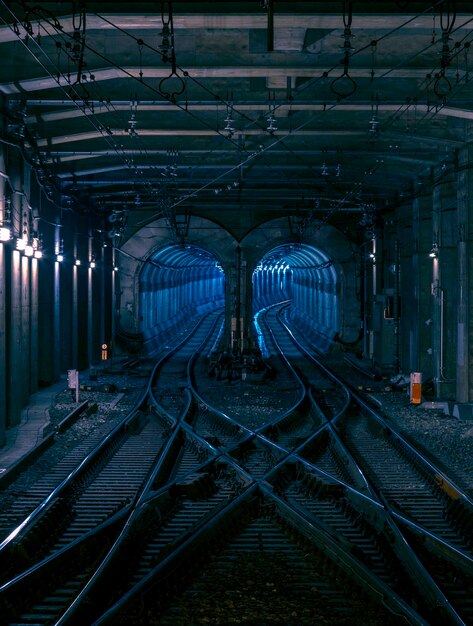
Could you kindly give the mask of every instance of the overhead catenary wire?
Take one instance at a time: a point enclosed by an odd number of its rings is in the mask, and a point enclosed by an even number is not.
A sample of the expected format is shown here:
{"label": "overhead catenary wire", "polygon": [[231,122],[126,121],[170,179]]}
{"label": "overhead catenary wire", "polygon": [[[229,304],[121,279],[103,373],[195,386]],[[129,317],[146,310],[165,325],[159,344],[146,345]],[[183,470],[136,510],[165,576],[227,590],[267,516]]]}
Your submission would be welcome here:
{"label": "overhead catenary wire", "polygon": [[[250,153],[249,158],[254,158],[254,156],[259,156],[257,157],[262,158],[264,157],[264,153],[274,145],[274,143],[271,143],[268,147],[264,147],[263,150],[259,151],[257,155],[251,154]],[[285,149],[287,149],[286,144],[285,146],[284,139],[286,138],[281,138],[281,143]],[[389,35],[389,32],[378,39],[377,41],[381,41],[384,38]],[[250,118],[246,117],[252,124],[256,122]],[[400,26],[392,30],[391,32],[394,32],[400,28],[402,27]],[[362,49],[359,50],[354,52],[353,54],[356,54],[362,51]],[[312,117],[310,121],[314,121],[314,119],[318,119],[315,117],[316,116]],[[437,6],[441,3],[436,3],[432,6]],[[291,133],[288,133],[285,137],[289,137]],[[186,77],[192,79],[189,75],[188,73]],[[209,185],[208,184],[201,188],[203,188],[210,186]],[[218,180],[222,177],[219,177],[214,180],[216,181]],[[223,136],[222,141],[223,139],[227,140],[227,138]],[[406,24],[407,23],[408,23],[412,20],[407,20]],[[236,109],[237,111],[239,115],[241,113]],[[133,36],[128,33],[126,33],[130,36]],[[302,126],[297,127],[300,128],[304,126]],[[89,48],[94,52],[93,49]],[[421,14],[425,12],[425,11],[421,13]],[[410,18],[413,19],[415,18]],[[228,170],[231,171],[233,170]],[[189,197],[188,195],[187,198]]]}

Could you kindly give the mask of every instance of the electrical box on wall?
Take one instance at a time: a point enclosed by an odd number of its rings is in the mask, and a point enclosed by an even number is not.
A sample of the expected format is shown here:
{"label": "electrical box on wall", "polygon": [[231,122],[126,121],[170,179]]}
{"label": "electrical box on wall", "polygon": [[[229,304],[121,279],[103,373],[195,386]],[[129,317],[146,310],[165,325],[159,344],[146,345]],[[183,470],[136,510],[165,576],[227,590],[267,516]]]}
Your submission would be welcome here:
{"label": "electrical box on wall", "polygon": [[384,311],[384,320],[392,320],[400,317],[401,313],[401,309],[400,308],[401,304],[400,297],[397,298],[397,311],[395,311],[395,299],[393,295],[388,295],[382,297],[384,297],[385,304]]}
{"label": "electrical box on wall", "polygon": [[381,367],[388,368],[393,367],[395,359],[395,330],[396,328],[393,310],[393,295],[388,293],[376,295],[373,299],[373,315],[372,319],[373,333],[373,344],[372,349],[373,361]]}

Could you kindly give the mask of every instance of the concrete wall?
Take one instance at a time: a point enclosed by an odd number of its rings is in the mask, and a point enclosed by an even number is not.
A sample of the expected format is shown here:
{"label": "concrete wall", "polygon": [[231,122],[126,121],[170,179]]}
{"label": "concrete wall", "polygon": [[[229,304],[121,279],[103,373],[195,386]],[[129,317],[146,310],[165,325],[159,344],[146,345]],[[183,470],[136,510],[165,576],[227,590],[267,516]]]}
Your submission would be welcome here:
{"label": "concrete wall", "polygon": [[[105,324],[102,310],[106,308],[109,321],[111,317],[111,288],[113,271],[110,260],[111,251],[107,253],[102,271],[87,269],[92,253],[100,259],[101,241],[94,240],[91,245],[83,246],[83,235],[87,233],[87,221],[68,211],[61,211],[56,204],[61,198],[48,198],[17,149],[3,147],[0,152],[0,221],[12,228],[12,239],[0,243],[0,446],[4,444],[6,429],[20,422],[22,409],[28,402],[29,396],[43,386],[56,381],[71,368],[85,369],[100,359],[103,329],[112,327]],[[16,248],[18,238],[24,238],[30,243],[39,239],[43,254],[43,258],[35,258]],[[56,259],[58,239],[64,240],[64,263],[60,264]],[[83,267],[74,267],[74,252],[82,257]],[[78,243],[74,250],[74,232]]]}
{"label": "concrete wall", "polygon": [[[424,380],[432,385],[434,398],[467,402],[473,401],[473,360],[469,348],[473,339],[471,304],[473,262],[471,252],[473,233],[470,217],[473,209],[472,193],[473,151],[469,145],[457,152],[456,161],[431,170],[430,176],[414,181],[412,197],[384,217],[382,266],[376,287],[371,290],[368,304],[373,320],[374,346],[369,355],[377,363],[402,373],[421,370]],[[396,292],[396,278],[401,305],[392,320],[381,320],[378,309],[380,300],[385,307],[386,296]],[[396,246],[399,251],[397,270],[393,273],[390,268],[396,265]],[[435,256],[430,256],[433,247],[437,248]]]}

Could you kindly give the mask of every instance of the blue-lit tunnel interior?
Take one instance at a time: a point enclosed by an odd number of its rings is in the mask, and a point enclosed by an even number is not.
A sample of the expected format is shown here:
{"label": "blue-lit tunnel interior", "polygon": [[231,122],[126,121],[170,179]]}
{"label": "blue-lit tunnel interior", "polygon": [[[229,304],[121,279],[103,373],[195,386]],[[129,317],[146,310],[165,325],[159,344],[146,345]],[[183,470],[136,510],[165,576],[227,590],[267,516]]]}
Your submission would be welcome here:
{"label": "blue-lit tunnel interior", "polygon": [[169,337],[181,332],[186,324],[193,318],[224,305],[225,276],[217,258],[203,248],[186,244],[172,244],[160,248],[146,261],[140,275],[140,294],[141,328],[148,353],[152,353],[162,345]]}
{"label": "blue-lit tunnel interior", "polygon": [[339,302],[340,280],[332,260],[321,250],[305,244],[284,244],[273,249],[264,256],[257,265],[253,273],[253,314],[264,308],[281,301],[291,300],[288,316],[301,329],[317,338],[318,344],[325,337],[328,345],[335,334],[339,331],[340,321]]}

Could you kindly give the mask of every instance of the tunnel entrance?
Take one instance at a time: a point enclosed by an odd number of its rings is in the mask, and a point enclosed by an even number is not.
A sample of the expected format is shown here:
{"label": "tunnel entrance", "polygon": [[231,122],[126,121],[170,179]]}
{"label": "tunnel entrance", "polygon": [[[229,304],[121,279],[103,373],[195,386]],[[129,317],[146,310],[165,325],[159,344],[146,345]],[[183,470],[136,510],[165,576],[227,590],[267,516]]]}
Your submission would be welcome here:
{"label": "tunnel entrance", "polygon": [[224,305],[225,291],[225,276],[219,260],[211,253],[201,247],[190,244],[173,244],[163,246],[148,258],[141,272],[139,284],[140,292],[140,322],[148,353],[153,353],[170,337],[182,331],[190,320]]}
{"label": "tunnel entrance", "polygon": [[317,345],[326,350],[340,327],[339,302],[339,278],[332,259],[322,250],[306,244],[292,243],[278,246],[267,252],[257,264],[252,277],[253,292],[252,297],[254,315],[264,308],[286,300],[290,302],[288,316],[290,320],[305,332],[317,339]]}

